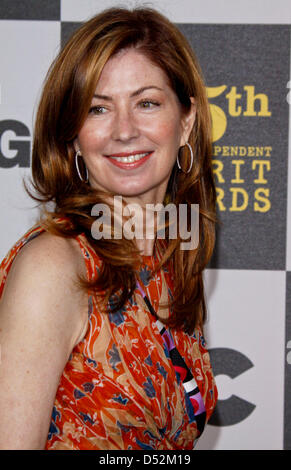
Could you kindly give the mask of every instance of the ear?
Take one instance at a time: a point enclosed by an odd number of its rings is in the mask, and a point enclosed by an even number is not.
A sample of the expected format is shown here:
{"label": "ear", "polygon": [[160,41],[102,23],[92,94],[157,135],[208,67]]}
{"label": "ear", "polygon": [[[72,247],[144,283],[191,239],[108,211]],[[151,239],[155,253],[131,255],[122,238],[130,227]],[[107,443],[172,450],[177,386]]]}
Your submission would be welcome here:
{"label": "ear", "polygon": [[190,134],[194,125],[196,114],[196,103],[194,97],[190,97],[191,105],[191,107],[189,111],[185,114],[182,117],[181,123],[182,127],[180,146],[183,146],[188,142]]}
{"label": "ear", "polygon": [[79,143],[78,141],[78,137],[77,137],[73,140],[73,144],[75,152],[79,151],[80,149]]}

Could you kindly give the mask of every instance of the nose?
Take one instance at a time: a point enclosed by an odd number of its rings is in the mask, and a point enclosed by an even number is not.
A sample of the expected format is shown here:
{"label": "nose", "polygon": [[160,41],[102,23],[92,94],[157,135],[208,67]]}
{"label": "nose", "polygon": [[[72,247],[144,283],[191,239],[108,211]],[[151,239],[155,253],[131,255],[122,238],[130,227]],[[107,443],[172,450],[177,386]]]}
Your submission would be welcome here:
{"label": "nose", "polygon": [[116,140],[126,142],[138,137],[139,133],[132,111],[127,108],[119,109],[116,113],[113,125],[112,134],[113,139]]}

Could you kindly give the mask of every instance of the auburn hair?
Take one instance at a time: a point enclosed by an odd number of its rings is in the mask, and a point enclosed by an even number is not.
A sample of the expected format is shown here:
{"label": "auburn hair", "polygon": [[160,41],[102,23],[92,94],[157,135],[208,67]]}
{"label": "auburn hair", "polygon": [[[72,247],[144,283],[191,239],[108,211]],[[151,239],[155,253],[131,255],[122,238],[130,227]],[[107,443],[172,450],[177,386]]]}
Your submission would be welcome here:
{"label": "auburn hair", "polygon": [[[168,305],[171,309],[170,319],[163,321],[172,327],[181,328],[190,333],[198,324],[202,327],[206,317],[206,304],[204,295],[202,274],[211,257],[214,248],[216,215],[215,210],[216,195],[211,163],[212,151],[212,127],[204,80],[194,52],[178,28],[159,12],[149,8],[110,8],[95,16],[80,27],[67,42],[51,65],[45,80],[35,121],[32,157],[32,186],[35,192],[29,194],[43,206],[42,222],[48,231],[64,237],[75,237],[83,232],[102,262],[102,268],[96,279],[90,283],[86,279],[81,280],[82,287],[93,291],[103,299],[104,307],[108,311],[109,299],[118,298],[114,305],[110,302],[110,312],[117,311],[129,300],[136,287],[135,272],[143,260],[134,240],[112,238],[95,240],[90,231],[95,218],[91,216],[92,205],[105,202],[111,194],[97,190],[79,179],[75,165],[75,152],[73,143],[87,116],[99,78],[107,61],[122,49],[134,47],[165,72],[172,88],[178,98],[185,113],[191,108],[190,97],[194,97],[196,105],[196,118],[189,140],[195,158],[190,173],[179,172],[176,163],[171,173],[164,202],[170,201],[176,205],[186,204],[190,210],[192,204],[199,204],[199,242],[197,248],[190,250],[181,250],[179,234],[175,240],[168,237],[163,246],[163,257],[152,273],[171,262],[175,277],[173,295]],[[181,152],[180,161],[183,168],[187,169],[190,161],[189,152]],[[54,203],[54,208],[49,210],[46,203]],[[155,244],[161,243],[157,237]]]}

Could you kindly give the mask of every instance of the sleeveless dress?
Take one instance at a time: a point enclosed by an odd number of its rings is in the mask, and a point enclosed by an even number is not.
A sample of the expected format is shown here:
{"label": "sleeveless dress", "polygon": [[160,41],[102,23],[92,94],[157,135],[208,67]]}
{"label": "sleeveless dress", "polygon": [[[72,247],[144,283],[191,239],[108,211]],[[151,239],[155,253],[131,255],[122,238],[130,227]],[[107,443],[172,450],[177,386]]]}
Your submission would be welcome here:
{"label": "sleeveless dress", "polygon": [[[133,295],[123,308],[115,313],[101,314],[96,295],[88,294],[88,328],[83,340],[74,347],[62,374],[56,394],[46,446],[46,450],[187,450],[193,449],[214,409],[217,399],[217,391],[204,338],[199,327],[191,336],[179,330],[166,328],[151,314],[140,292],[137,288]],[[157,249],[154,256],[144,256],[139,274],[146,295],[159,317],[171,314],[159,309],[159,303],[171,299],[173,288],[173,270],[169,264],[151,277],[151,270],[161,257]],[[19,250],[32,239],[45,231],[39,224],[29,230],[11,249],[0,265],[0,298],[11,265]],[[88,281],[96,277],[102,263],[83,234],[76,237],[85,262]],[[182,363],[172,358],[171,349],[178,355]]]}

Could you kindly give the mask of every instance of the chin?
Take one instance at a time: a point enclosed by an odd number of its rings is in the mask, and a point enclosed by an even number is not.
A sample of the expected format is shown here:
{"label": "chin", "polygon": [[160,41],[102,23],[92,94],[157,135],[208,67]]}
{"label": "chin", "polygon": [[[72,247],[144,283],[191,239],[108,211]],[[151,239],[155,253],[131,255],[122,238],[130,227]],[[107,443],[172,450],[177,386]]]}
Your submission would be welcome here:
{"label": "chin", "polygon": [[118,195],[122,196],[123,197],[136,197],[144,195],[152,188],[129,188],[125,189],[124,187],[122,188],[116,189],[114,192]]}

